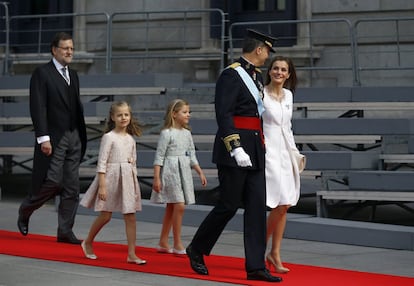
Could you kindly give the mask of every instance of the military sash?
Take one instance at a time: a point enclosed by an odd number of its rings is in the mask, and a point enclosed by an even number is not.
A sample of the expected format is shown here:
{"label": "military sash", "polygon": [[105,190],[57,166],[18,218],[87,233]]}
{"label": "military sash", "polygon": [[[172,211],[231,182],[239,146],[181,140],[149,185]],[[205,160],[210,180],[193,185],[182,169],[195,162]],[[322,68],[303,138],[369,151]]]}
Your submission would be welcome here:
{"label": "military sash", "polygon": [[231,67],[236,70],[244,83],[249,90],[251,94],[255,100],[257,104],[257,107],[259,115],[261,116],[265,109],[264,106],[263,101],[260,95],[260,92],[253,80],[243,67],[242,69],[242,67],[237,62],[238,66],[234,64],[229,67]]}

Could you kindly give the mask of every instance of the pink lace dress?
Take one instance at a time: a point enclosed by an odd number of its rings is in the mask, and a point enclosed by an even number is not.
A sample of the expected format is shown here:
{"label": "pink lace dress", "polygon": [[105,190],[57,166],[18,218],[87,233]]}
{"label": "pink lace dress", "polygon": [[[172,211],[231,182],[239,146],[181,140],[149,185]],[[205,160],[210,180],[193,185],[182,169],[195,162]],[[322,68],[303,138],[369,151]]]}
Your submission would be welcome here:
{"label": "pink lace dress", "polygon": [[141,210],[141,193],[137,178],[136,157],[136,144],[134,139],[130,134],[125,135],[116,133],[112,130],[102,136],[97,166],[97,173],[105,173],[107,196],[106,202],[101,200],[97,197],[99,180],[97,174],[80,202],[81,205],[88,208],[92,208],[96,211],[120,212],[124,214],[130,213],[134,213]]}

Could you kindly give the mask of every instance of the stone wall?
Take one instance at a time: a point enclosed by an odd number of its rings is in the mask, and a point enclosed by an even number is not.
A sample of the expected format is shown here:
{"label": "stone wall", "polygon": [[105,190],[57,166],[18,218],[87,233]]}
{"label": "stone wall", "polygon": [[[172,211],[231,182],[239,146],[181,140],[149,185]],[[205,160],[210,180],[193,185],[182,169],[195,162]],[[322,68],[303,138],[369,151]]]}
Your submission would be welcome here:
{"label": "stone wall", "polygon": [[[112,73],[168,72],[182,73],[185,82],[209,83],[215,81],[220,71],[220,42],[209,37],[209,17],[205,14],[195,14],[188,19],[186,37],[179,27],[181,14],[168,13],[160,15],[151,14],[151,31],[147,33],[143,14],[125,15],[115,15],[112,33],[113,39],[112,43],[114,53],[128,56],[133,55],[137,56],[112,61]],[[298,35],[297,46],[277,48],[279,54],[292,57],[299,70],[301,78],[300,86],[349,86],[355,84],[355,74],[351,67],[354,62],[351,53],[350,41],[353,35],[347,24],[348,20],[352,28],[360,19],[394,17],[413,17],[414,1],[394,0],[298,0],[298,20],[313,20],[346,19],[346,22],[331,22],[312,25],[311,30],[308,24],[297,24]],[[375,70],[375,67],[414,66],[414,21],[408,21],[397,26],[401,35],[399,48],[395,44],[395,23],[360,22],[357,26],[358,54],[357,62],[362,66],[358,79],[362,85],[409,85],[414,81],[412,69]],[[78,13],[105,12],[109,15],[113,13],[176,10],[209,9],[209,0],[173,0],[169,1],[155,0],[74,0],[74,11]],[[78,55],[95,55],[93,62],[88,61],[87,68],[82,70],[86,73],[102,73],[106,72],[105,57],[107,32],[105,26],[105,18],[96,16],[88,17],[75,17],[74,34],[78,62],[86,61]],[[322,68],[312,72],[299,69],[311,66]],[[186,42],[186,51],[179,45]],[[322,70],[327,67],[340,67],[336,69]],[[185,56],[189,53],[193,53],[192,59]],[[241,52],[236,50],[234,54],[238,57]],[[148,49],[154,54],[147,56]],[[396,49],[400,49],[401,53],[396,53]],[[164,55],[158,57],[157,52]],[[177,29],[170,29],[176,25]]]}

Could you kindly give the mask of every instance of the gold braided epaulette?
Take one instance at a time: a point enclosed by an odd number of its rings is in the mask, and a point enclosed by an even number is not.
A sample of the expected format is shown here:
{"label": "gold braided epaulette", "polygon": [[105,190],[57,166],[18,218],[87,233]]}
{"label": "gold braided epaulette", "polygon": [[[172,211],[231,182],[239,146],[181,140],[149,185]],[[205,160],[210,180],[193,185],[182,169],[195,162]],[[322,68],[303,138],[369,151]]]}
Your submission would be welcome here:
{"label": "gold braided epaulette", "polygon": [[232,68],[234,69],[238,67],[238,66],[242,66],[241,65],[239,62],[235,62],[227,67]]}

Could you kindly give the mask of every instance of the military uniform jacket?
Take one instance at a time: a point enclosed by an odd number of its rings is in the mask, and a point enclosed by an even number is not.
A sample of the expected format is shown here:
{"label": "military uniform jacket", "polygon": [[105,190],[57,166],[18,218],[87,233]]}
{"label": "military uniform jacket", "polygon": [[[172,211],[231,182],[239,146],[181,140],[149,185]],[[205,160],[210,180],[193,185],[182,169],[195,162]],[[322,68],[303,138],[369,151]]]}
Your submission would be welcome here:
{"label": "military uniform jacket", "polygon": [[240,129],[236,128],[233,120],[234,116],[253,117],[260,119],[255,99],[238,73],[233,67],[240,65],[251,75],[259,90],[262,89],[262,76],[259,69],[247,62],[244,58],[240,58],[237,62],[225,69],[220,75],[216,83],[215,98],[215,105],[216,117],[218,128],[215,139],[213,151],[213,162],[219,165],[242,168],[237,166],[236,160],[230,155],[230,151],[239,146],[243,148],[250,157],[252,163],[252,167],[242,167],[252,169],[260,169],[264,168],[265,152],[265,148],[262,140],[262,136],[258,130]]}

